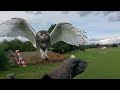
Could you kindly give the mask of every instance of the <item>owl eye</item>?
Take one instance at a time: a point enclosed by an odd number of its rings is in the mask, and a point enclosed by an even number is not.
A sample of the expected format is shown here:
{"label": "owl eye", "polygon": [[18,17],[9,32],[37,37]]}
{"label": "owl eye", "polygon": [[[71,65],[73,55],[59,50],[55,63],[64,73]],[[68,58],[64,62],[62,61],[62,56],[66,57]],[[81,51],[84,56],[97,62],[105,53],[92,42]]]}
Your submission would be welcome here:
{"label": "owl eye", "polygon": [[43,35],[41,32],[40,35]]}

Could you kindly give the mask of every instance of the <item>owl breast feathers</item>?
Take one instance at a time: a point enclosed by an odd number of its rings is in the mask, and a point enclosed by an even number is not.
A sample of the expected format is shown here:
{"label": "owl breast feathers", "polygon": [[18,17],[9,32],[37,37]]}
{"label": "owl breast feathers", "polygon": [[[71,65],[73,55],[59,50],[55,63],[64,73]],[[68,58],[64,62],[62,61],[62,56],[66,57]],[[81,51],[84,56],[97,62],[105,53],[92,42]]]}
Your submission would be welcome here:
{"label": "owl breast feathers", "polygon": [[46,50],[45,49],[50,47],[50,36],[48,32],[44,30],[40,31],[36,34],[36,44],[37,48],[41,48],[42,50]]}

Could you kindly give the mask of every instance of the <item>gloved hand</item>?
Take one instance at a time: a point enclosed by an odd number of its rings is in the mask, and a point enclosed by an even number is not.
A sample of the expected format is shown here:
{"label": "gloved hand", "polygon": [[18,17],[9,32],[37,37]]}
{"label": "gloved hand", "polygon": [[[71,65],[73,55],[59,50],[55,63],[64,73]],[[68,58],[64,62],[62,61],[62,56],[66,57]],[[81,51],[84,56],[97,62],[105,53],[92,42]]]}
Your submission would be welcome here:
{"label": "gloved hand", "polygon": [[64,61],[61,65],[60,65],[54,69],[49,73],[43,76],[42,79],[71,79],[77,75],[85,71],[86,68],[88,64],[86,61],[76,58],[70,58],[65,60]]}

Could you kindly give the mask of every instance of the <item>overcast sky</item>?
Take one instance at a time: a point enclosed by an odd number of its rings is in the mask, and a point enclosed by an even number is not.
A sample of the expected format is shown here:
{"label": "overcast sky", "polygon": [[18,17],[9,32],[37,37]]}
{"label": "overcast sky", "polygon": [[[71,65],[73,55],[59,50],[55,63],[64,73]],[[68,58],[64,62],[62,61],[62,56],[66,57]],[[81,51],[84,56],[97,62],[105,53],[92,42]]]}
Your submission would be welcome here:
{"label": "overcast sky", "polygon": [[[55,24],[61,22],[67,22],[79,27],[83,30],[87,32],[88,39],[97,43],[110,43],[119,42],[120,40],[120,12],[118,11],[0,11],[0,23],[5,21],[9,19],[17,17],[18,18],[23,18],[27,20],[33,28],[37,31],[44,29],[47,30],[50,26],[51,24]],[[0,41],[1,40],[4,38],[0,37]]]}

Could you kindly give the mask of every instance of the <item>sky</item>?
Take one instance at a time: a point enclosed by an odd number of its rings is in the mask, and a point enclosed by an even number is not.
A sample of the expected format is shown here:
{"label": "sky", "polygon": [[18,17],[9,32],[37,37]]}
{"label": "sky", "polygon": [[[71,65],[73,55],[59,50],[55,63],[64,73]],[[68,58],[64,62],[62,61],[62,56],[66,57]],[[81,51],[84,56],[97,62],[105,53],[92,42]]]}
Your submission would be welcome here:
{"label": "sky", "polygon": [[[0,11],[0,23],[1,23],[12,18],[24,18],[36,31],[37,33],[40,30],[46,30],[52,25],[50,24],[55,24],[61,22],[67,22],[72,24],[78,27],[88,33],[86,34],[88,38],[87,41],[88,44],[92,43],[107,44],[116,43],[120,43],[120,11]],[[12,40],[14,38],[10,38],[4,37],[8,40]],[[0,41],[4,40],[3,39],[3,37],[0,37]],[[19,37],[20,40],[23,40],[23,38]]]}

